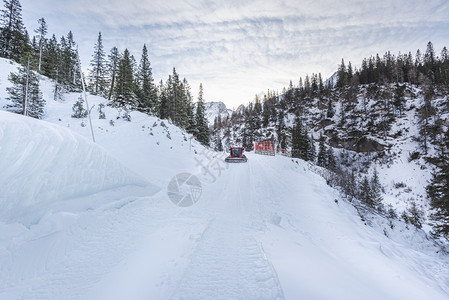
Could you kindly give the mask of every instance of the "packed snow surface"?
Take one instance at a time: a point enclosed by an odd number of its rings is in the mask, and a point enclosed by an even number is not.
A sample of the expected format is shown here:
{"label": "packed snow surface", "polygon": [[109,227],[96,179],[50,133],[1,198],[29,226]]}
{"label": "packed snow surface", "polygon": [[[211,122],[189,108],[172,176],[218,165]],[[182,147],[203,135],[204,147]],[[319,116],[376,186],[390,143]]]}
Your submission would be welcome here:
{"label": "packed snow surface", "polygon": [[[83,196],[114,189],[114,194],[118,193],[118,189],[126,186],[147,187],[146,193],[154,193],[158,189],[141,177],[126,168],[103,149],[95,145],[83,137],[65,128],[0,110],[0,181],[3,187],[0,191],[0,220],[10,223],[16,221],[28,226],[35,223],[42,217],[50,211],[68,206],[74,210],[76,205],[83,210],[93,205],[96,200],[92,198],[81,200]],[[66,199],[63,204],[55,201],[61,199]],[[139,189],[134,188],[134,193]]]}
{"label": "packed snow surface", "polygon": [[[356,209],[345,201],[316,174],[317,168],[297,159],[247,154],[249,162],[239,164],[224,164],[224,155],[207,150],[169,122],[135,112],[131,113],[131,122],[123,120],[117,110],[105,107],[106,119],[99,119],[96,110],[104,99],[89,95],[89,101],[93,106],[93,125],[97,143],[91,142],[87,120],[70,118],[71,108],[79,94],[67,94],[64,101],[51,101],[52,82],[42,77],[41,84],[47,103],[47,114],[44,122],[0,111],[0,299],[449,299],[449,259],[424,233],[395,220],[390,222],[378,216],[366,215],[362,218]],[[169,200],[167,185],[179,173],[190,173],[201,181],[201,193],[196,195],[198,202],[188,207],[179,207]],[[192,186],[180,183],[179,192],[186,193],[192,192]],[[5,92],[0,90],[0,104],[6,102]]]}

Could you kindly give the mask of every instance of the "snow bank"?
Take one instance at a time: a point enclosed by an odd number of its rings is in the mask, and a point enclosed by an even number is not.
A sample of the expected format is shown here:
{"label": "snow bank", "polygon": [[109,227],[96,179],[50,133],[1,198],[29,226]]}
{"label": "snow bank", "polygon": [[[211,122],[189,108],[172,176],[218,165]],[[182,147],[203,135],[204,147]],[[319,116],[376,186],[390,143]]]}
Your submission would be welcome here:
{"label": "snow bank", "polygon": [[[0,110],[0,187],[0,221],[8,223],[19,222],[27,226],[34,224],[43,216],[50,211],[64,209],[64,205],[70,205],[71,209],[88,209],[100,204],[83,197],[96,193],[123,188],[127,186],[134,186],[141,187],[131,191],[151,195],[159,189],[138,175],[127,169],[116,160],[106,153],[104,149],[94,144],[85,138],[65,128],[41,121],[6,112]],[[100,197],[102,202],[107,201]]]}

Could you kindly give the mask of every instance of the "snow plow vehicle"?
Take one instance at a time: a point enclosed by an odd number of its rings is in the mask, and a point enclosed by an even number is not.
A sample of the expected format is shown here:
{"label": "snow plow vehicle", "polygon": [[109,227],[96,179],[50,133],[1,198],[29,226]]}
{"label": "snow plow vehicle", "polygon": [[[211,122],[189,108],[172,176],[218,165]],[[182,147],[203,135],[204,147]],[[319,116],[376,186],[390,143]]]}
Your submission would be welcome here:
{"label": "snow plow vehicle", "polygon": [[229,156],[225,158],[225,162],[232,163],[236,163],[247,162],[248,159],[247,158],[243,153],[244,150],[243,147],[231,147],[230,150],[230,154]]}

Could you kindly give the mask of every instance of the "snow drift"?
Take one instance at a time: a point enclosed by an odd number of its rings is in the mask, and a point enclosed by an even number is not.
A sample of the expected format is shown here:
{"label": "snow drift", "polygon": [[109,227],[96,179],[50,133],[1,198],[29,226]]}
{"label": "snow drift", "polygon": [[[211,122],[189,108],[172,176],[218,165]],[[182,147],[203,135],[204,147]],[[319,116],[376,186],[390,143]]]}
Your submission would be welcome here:
{"label": "snow drift", "polygon": [[0,186],[0,221],[8,223],[13,222],[19,222],[28,226],[38,221],[45,213],[60,209],[65,205],[76,206],[82,206],[84,210],[98,204],[92,198],[87,201],[81,200],[85,196],[109,190],[115,190],[129,186],[141,187],[139,189],[133,188],[134,193],[138,190],[142,193],[153,194],[159,189],[126,168],[108,154],[105,150],[70,130],[45,122],[2,111],[0,111]]}

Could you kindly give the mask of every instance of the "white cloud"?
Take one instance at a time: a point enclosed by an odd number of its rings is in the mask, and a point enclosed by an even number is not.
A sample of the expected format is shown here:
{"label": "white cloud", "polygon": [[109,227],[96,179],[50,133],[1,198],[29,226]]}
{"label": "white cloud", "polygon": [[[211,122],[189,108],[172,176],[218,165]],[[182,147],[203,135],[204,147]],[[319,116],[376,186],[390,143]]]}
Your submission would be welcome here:
{"label": "white cloud", "polygon": [[45,17],[49,26],[49,32],[55,32],[59,36],[71,30],[79,44],[83,63],[88,64],[99,30],[103,35],[105,48],[109,51],[112,46],[116,46],[121,50],[128,48],[138,60],[144,42],[148,45],[155,78],[165,80],[174,65],[180,74],[191,82],[192,90],[196,94],[200,82],[204,84],[206,100],[221,100],[232,106],[252,100],[255,94],[268,89],[281,89],[291,80],[297,82],[302,75],[321,72],[323,77],[330,76],[336,69],[342,58],[358,66],[362,58],[389,50],[393,53],[423,50],[430,39],[438,52],[443,47],[449,32],[449,3],[444,0],[419,1],[345,0],[341,1],[293,0],[270,1],[262,0],[251,1],[231,0],[212,1],[120,0],[68,0],[64,1],[48,0],[21,0],[26,27],[31,32],[38,18]]}

